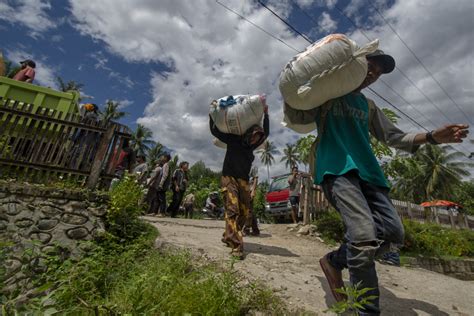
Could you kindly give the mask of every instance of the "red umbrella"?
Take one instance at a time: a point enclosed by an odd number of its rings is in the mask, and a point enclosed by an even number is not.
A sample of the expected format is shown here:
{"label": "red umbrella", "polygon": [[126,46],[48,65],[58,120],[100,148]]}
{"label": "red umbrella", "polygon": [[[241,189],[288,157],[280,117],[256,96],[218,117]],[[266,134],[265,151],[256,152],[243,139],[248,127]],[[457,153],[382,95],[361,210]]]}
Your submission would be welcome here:
{"label": "red umbrella", "polygon": [[433,201],[429,201],[421,203],[420,206],[426,207],[437,206],[451,207],[456,206],[460,208],[462,208],[462,206],[454,202],[443,200],[435,200]]}

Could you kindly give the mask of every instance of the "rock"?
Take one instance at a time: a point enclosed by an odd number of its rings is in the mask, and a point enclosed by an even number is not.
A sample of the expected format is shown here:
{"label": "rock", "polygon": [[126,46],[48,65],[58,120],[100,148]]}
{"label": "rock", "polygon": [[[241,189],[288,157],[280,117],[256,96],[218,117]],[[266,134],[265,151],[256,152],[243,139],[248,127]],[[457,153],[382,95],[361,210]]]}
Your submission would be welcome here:
{"label": "rock", "polygon": [[52,236],[51,234],[44,232],[33,232],[29,234],[30,239],[39,240],[44,244],[46,244],[51,240]]}
{"label": "rock", "polygon": [[299,227],[301,225],[299,224],[289,224],[291,225],[287,225],[287,227],[288,231],[290,229],[294,229]]}
{"label": "rock", "polygon": [[308,225],[304,226],[303,226],[298,230],[297,234],[304,235],[308,235],[310,232],[310,226]]}
{"label": "rock", "polygon": [[5,203],[0,206],[0,213],[5,213],[11,216],[13,216],[19,214],[22,210],[20,203],[13,201],[14,202],[9,202]]}
{"label": "rock", "polygon": [[41,230],[50,230],[54,228],[58,223],[59,221],[56,219],[40,219],[37,224],[37,228]]}
{"label": "rock", "polygon": [[106,214],[107,210],[105,207],[91,207],[87,209],[89,210],[88,211],[95,216],[100,217],[104,216]]}
{"label": "rock", "polygon": [[316,237],[316,241],[317,240],[322,243],[326,243],[325,242],[322,238],[318,237]]}
{"label": "rock", "polygon": [[89,235],[89,231],[85,228],[81,227],[77,227],[77,228],[68,229],[66,232],[66,235],[70,238],[75,240],[84,239]]}
{"label": "rock", "polygon": [[40,207],[40,210],[46,217],[51,218],[55,217],[57,215],[62,213],[64,211],[61,209],[53,206],[47,205]]}
{"label": "rock", "polygon": [[61,220],[62,222],[73,225],[81,225],[87,222],[88,220],[88,218],[84,216],[79,214],[70,213],[66,213],[62,215]]}
{"label": "rock", "polygon": [[34,223],[34,221],[32,219],[28,218],[20,218],[15,221],[15,225],[20,228],[27,228],[33,225]]}

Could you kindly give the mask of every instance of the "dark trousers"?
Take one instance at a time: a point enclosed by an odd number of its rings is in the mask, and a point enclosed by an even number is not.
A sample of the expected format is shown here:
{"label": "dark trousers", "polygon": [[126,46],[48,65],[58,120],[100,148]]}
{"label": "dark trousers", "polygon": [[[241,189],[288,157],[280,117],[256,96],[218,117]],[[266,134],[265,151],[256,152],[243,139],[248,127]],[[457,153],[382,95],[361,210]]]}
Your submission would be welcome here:
{"label": "dark trousers", "polygon": [[163,214],[165,214],[166,208],[166,191],[164,190],[157,190],[157,196],[159,205],[158,209],[158,213]]}
{"label": "dark trousers", "polygon": [[184,191],[179,190],[177,191],[173,191],[173,194],[172,201],[169,206],[168,209],[169,214],[170,212],[171,217],[176,217],[176,214],[177,216],[179,210],[179,206],[180,206],[184,195]]}
{"label": "dark trousers", "polygon": [[157,214],[158,212],[159,204],[158,193],[157,189],[153,187],[149,187],[148,192],[146,198],[146,202],[147,202],[149,206],[147,214]]}

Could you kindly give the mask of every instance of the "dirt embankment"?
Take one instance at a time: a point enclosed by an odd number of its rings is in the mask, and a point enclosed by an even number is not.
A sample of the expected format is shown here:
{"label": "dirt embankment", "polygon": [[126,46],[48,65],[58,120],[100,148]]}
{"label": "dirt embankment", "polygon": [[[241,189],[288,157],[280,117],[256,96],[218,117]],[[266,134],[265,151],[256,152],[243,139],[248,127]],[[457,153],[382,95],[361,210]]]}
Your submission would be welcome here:
{"label": "dirt embankment", "polygon": [[[334,302],[319,264],[319,259],[332,248],[310,236],[296,236],[296,232],[289,232],[286,225],[261,225],[262,232],[261,237],[245,237],[246,258],[233,266],[251,279],[260,279],[286,301],[290,307],[302,309],[322,315]],[[382,315],[474,315],[474,282],[458,280],[447,276],[421,269],[388,266],[377,264],[381,293],[381,301]],[[220,242],[224,225],[223,221],[195,220],[145,217],[159,229],[161,235],[158,241],[189,249],[210,259],[225,264],[229,263],[229,250]],[[348,282],[348,276],[345,270],[344,278]]]}

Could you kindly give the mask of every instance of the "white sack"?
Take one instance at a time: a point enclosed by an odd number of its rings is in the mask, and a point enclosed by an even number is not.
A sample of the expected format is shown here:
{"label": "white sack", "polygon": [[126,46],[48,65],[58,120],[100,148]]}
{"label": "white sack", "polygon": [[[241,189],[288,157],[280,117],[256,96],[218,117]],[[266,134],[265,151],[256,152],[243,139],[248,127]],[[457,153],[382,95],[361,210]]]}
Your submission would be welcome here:
{"label": "white sack", "polygon": [[366,55],[375,51],[378,47],[378,40],[375,40],[359,48],[356,43],[342,34],[332,34],[308,46],[305,51],[295,56],[285,67],[280,76],[279,88],[285,102],[295,109],[306,110],[320,106],[330,99],[340,97],[356,89],[365,79],[367,72],[367,64]]}
{"label": "white sack", "polygon": [[224,97],[214,101],[211,103],[209,113],[220,132],[238,135],[243,135],[247,129],[256,124],[261,124],[265,102],[265,95],[237,95],[232,97],[236,103],[232,105],[224,107],[220,106],[221,100],[225,101],[230,97]]}

